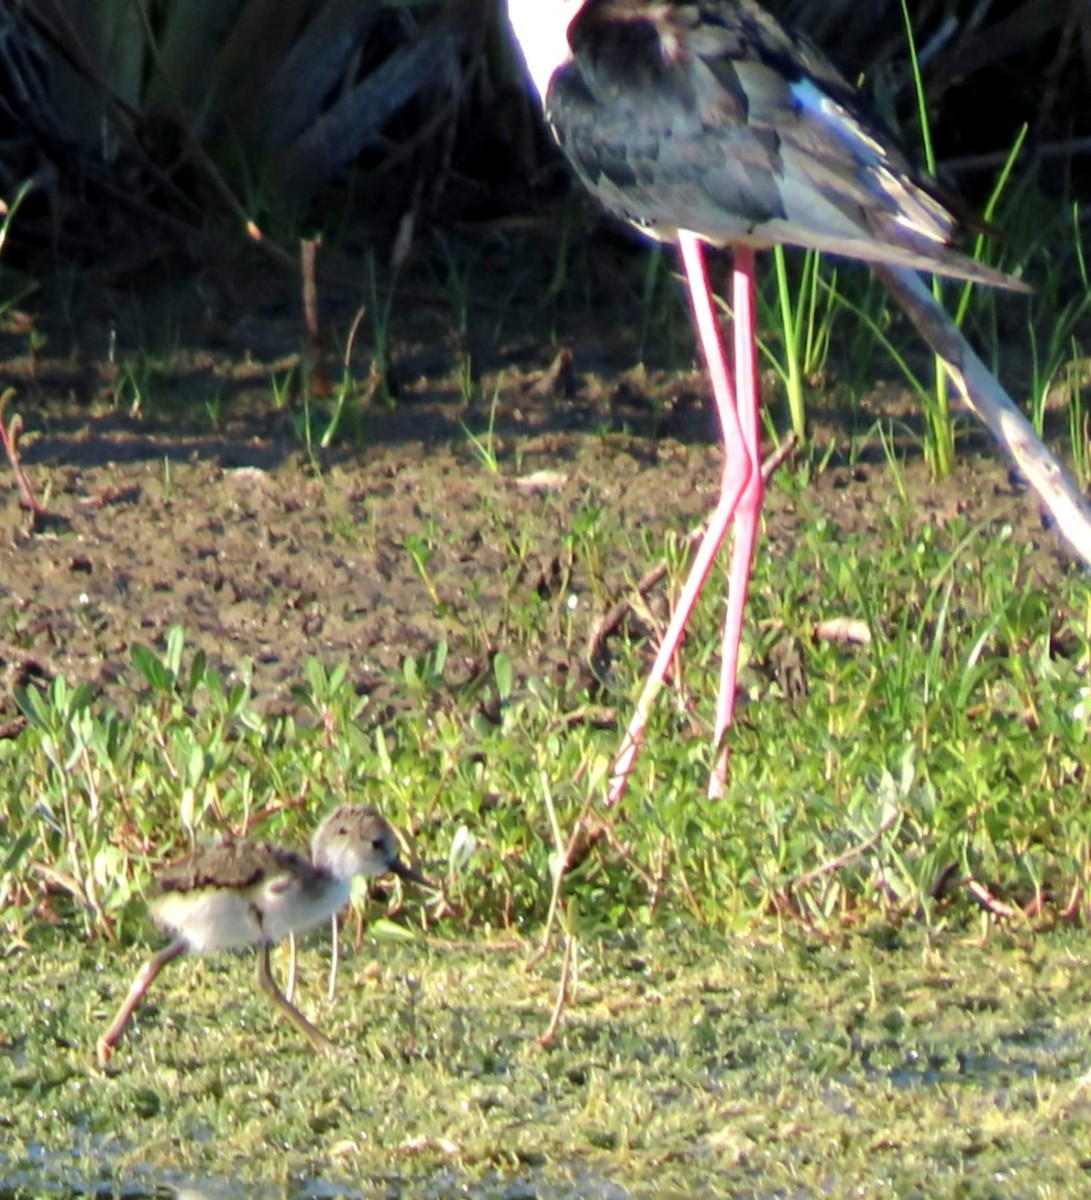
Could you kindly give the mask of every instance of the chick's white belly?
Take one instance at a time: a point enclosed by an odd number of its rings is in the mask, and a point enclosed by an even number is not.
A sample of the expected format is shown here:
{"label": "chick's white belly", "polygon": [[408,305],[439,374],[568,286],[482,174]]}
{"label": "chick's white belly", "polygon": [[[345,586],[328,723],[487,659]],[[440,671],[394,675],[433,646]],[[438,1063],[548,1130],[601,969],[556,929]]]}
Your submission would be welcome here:
{"label": "chick's white belly", "polygon": [[202,954],[282,941],[289,933],[303,933],[325,922],[349,901],[352,881],[332,880],[320,889],[304,889],[297,882],[280,877],[250,891],[242,892],[211,889],[201,892],[167,893],[156,898],[152,905],[153,915],[157,922],[183,936],[192,952]]}
{"label": "chick's white belly", "polygon": [[244,893],[209,890],[198,893],[167,893],[156,898],[150,907],[157,922],[184,937],[190,949],[198,954],[234,949],[257,944],[264,938],[259,916]]}
{"label": "chick's white belly", "polygon": [[263,913],[263,927],[265,939],[270,942],[280,942],[290,933],[304,933],[326,922],[350,901],[352,879],[331,879],[319,889],[303,889],[293,882],[285,887],[278,887],[276,883],[268,885],[262,892],[258,901]]}

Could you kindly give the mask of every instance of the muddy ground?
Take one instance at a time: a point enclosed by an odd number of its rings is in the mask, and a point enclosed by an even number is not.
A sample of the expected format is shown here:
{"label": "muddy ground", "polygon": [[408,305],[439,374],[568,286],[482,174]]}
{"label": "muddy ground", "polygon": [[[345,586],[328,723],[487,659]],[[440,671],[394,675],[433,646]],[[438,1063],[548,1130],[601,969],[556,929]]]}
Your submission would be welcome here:
{"label": "muddy ground", "polygon": [[[259,704],[282,706],[306,656],[350,664],[357,687],[374,691],[411,656],[447,638],[453,672],[471,676],[497,647],[515,655],[521,672],[581,671],[586,635],[604,611],[656,562],[668,534],[695,527],[712,506],[721,459],[701,377],[682,353],[679,366],[640,366],[631,320],[529,307],[504,322],[452,321],[450,286],[401,290],[395,299],[388,344],[359,334],[351,363],[355,383],[342,436],[330,450],[308,449],[303,429],[307,410],[317,435],[332,408],[329,397],[303,404],[298,385],[278,408],[272,381],[288,379],[303,341],[292,284],[232,296],[231,321],[192,284],[174,281],[139,299],[114,297],[78,328],[50,307],[7,312],[0,336],[0,385],[15,388],[11,409],[24,419],[23,462],[49,516],[34,524],[24,511],[6,463],[0,474],[0,719],[15,730],[14,687],[56,673],[110,687],[128,670],[133,641],[158,646],[174,623],[225,672],[250,659]],[[1064,559],[1036,508],[980,440],[969,443],[954,481],[934,486],[912,442],[906,443],[907,481],[922,522],[943,522],[955,513],[1013,523],[1018,536],[1041,546],[1040,572],[1063,571]],[[807,497],[840,527],[867,531],[891,500],[891,479],[875,442],[853,466],[838,460],[816,475]],[[788,554],[799,517],[797,501],[774,485],[769,494],[762,554]],[[881,414],[900,422],[913,403],[897,386],[881,385],[853,422],[863,430]],[[520,600],[533,592],[551,599],[555,621],[529,638],[520,629]],[[847,444],[845,415],[818,407],[819,439]],[[496,471],[486,466],[467,431],[486,442],[494,396]],[[328,319],[333,340],[346,340],[351,305]],[[674,304],[672,344],[686,343],[685,313]],[[376,348],[384,350],[391,398],[375,375]],[[172,314],[167,338],[153,318],[166,306]]]}

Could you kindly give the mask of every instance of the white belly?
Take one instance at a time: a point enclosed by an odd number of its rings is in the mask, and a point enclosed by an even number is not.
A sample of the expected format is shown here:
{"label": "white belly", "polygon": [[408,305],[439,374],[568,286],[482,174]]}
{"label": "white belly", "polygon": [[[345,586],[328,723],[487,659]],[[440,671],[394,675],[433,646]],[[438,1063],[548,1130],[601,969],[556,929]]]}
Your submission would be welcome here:
{"label": "white belly", "polygon": [[279,942],[290,933],[301,934],[327,922],[350,901],[352,880],[330,878],[319,892],[306,892],[294,884],[278,891],[275,884],[267,886],[262,893],[259,902],[263,911],[263,927],[266,941]]}
{"label": "white belly", "polygon": [[247,892],[210,889],[197,892],[167,892],[152,901],[152,914],[157,921],[185,938],[192,952],[201,954],[281,941],[290,933],[304,933],[322,924],[348,903],[352,881],[330,879],[319,889],[305,889],[289,877],[281,876]]}

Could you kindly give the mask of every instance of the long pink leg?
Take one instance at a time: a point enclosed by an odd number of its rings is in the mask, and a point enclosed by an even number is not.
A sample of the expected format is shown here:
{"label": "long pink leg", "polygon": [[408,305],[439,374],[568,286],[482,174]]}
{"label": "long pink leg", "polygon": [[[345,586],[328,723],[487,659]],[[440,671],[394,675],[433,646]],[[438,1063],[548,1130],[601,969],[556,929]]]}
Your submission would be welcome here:
{"label": "long pink leg", "polygon": [[126,998],[109,1028],[99,1039],[97,1045],[97,1054],[100,1065],[105,1066],[109,1061],[116,1045],[135,1010],[163,967],[186,950],[188,943],[184,938],[179,938],[151,958],[139,971]]}
{"label": "long pink leg", "polygon": [[[757,409],[741,420],[710,290],[702,243],[694,233],[679,231],[679,244],[700,340],[708,368],[724,441],[724,461],[720,496],[630,722],[615,762],[606,804],[613,805],[621,799],[638,752],[651,709],[715,557],[743,499],[761,498],[760,452],[757,447]],[[722,705],[725,725],[730,722],[734,696],[734,667],[738,654],[738,635],[758,512],[750,503],[748,545],[744,558],[736,552],[732,560],[732,603],[739,592],[730,693],[727,703]],[[746,294],[745,310],[751,324],[746,333],[752,344],[753,251],[744,249],[737,252],[734,271],[736,303],[740,294]],[[746,360],[750,376],[749,394],[756,404],[752,348]],[[740,589],[735,587],[737,560],[745,566]],[[743,324],[736,314],[737,341],[743,341]],[[725,640],[731,627],[733,609],[729,606]],[[715,792],[718,786],[713,781],[709,792]],[[718,737],[721,715],[718,710]]]}
{"label": "long pink leg", "polygon": [[740,641],[751,568],[764,492],[764,482],[761,466],[759,421],[759,393],[756,360],[754,285],[754,251],[748,247],[735,251],[733,279],[734,356],[738,415],[745,453],[752,469],[735,511],[729,578],[729,589],[722,644],[721,677],[716,711],[715,740],[718,752],[709,785],[709,797],[716,798],[723,794],[727,782],[728,750],[725,735],[733,720],[736,694]]}

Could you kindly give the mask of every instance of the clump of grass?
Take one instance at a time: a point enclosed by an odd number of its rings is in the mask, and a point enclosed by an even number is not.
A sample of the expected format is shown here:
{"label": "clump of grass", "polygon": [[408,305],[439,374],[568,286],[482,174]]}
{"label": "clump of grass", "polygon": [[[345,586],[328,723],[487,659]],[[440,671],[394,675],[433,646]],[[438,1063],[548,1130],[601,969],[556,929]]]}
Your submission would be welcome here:
{"label": "clump of grass", "polygon": [[823,276],[824,257],[815,251],[802,252],[794,286],[791,277],[785,249],[779,245],[774,248],[777,305],[780,319],[782,359],[764,348],[784,386],[792,432],[801,440],[807,436],[805,388],[824,372],[838,308],[837,267],[826,267],[827,278]]}
{"label": "clump of grass", "polygon": [[[975,910],[969,880],[1029,907],[1055,905],[1085,886],[1089,847],[1078,816],[1088,802],[1086,670],[1091,654],[1079,579],[1047,593],[1002,514],[973,522],[955,515],[941,527],[921,522],[912,505],[892,500],[869,531],[842,528],[786,476],[796,513],[796,536],[758,558],[742,680],[744,703],[732,739],[732,785],[718,805],[701,800],[707,774],[719,601],[711,594],[701,607],[675,682],[658,707],[625,808],[608,819],[616,834],[574,857],[563,898],[601,933],[635,921],[655,923],[680,910],[714,926],[759,919],[771,910],[810,926],[830,928],[863,912],[940,924]],[[11,847],[0,859],[3,921],[11,936],[24,937],[43,906],[71,915],[98,934],[129,929],[151,864],[219,828],[302,842],[324,809],[341,800],[372,800],[415,836],[427,870],[446,871],[461,923],[506,929],[544,920],[555,889],[550,857],[587,814],[601,812],[602,782],[619,734],[603,712],[623,718],[644,663],[634,647],[619,646],[610,671],[581,685],[525,674],[522,647],[537,645],[550,610],[539,605],[500,612],[504,643],[469,622],[464,636],[492,639],[486,669],[454,669],[463,659],[445,641],[410,657],[384,684],[381,706],[357,690],[348,666],[307,662],[293,691],[294,707],[278,715],[260,714],[251,700],[246,663],[225,676],[172,630],[162,650],[134,646],[121,705],[63,680],[19,694],[26,729],[0,744],[0,814]],[[584,575],[598,560],[604,514],[586,504],[558,604],[584,591]],[[825,621],[850,618],[867,631],[866,642],[831,642]],[[447,613],[457,638],[462,614]]]}

